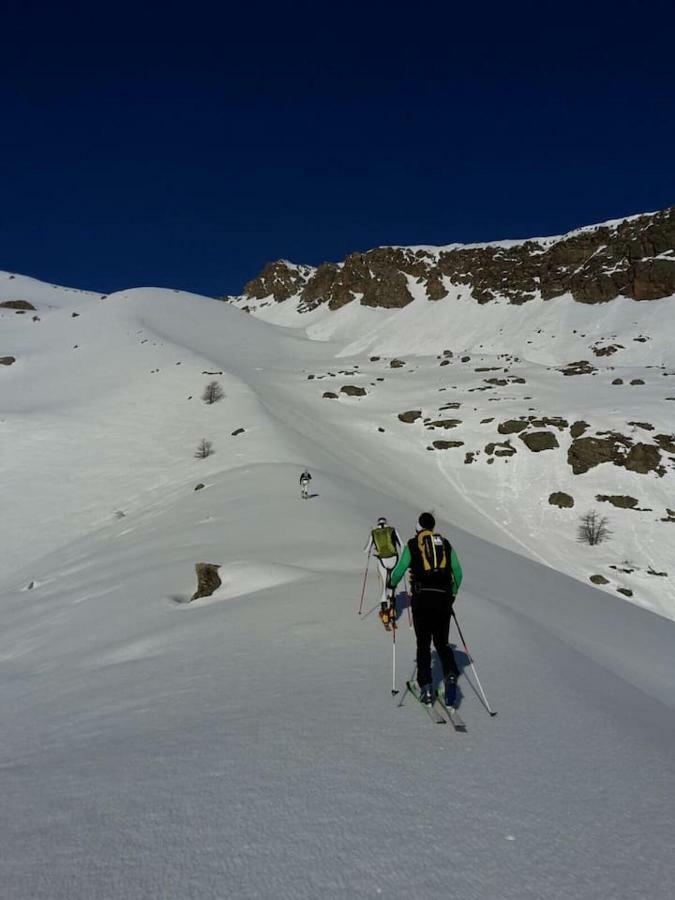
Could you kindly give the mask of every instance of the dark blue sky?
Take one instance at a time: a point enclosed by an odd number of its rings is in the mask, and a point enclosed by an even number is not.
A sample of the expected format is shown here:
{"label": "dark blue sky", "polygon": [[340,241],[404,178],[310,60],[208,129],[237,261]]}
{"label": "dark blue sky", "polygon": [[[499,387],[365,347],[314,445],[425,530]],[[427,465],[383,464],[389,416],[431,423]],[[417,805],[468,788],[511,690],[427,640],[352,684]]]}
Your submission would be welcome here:
{"label": "dark blue sky", "polygon": [[580,225],[675,204],[675,10],[672,2],[461,3],[371,3],[215,4],[167,2],[160,4],[31,3],[5,2],[0,29],[0,267],[69,285],[106,291],[144,285],[177,287],[213,295],[236,292],[268,261],[281,257],[315,264],[380,244],[443,243],[558,233]]}

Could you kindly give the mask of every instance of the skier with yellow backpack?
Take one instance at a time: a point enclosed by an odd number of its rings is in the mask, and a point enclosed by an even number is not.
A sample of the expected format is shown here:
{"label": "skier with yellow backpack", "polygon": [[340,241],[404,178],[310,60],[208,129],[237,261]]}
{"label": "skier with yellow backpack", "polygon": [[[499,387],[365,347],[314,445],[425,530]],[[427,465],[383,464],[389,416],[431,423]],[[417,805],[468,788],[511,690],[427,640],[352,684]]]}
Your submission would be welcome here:
{"label": "skier with yellow backpack", "polygon": [[373,550],[378,567],[378,572],[382,587],[379,615],[386,628],[395,617],[393,591],[388,584],[388,576],[397,564],[401,546],[401,542],[396,529],[388,524],[385,517],[380,517],[377,521],[377,527],[371,531],[370,538],[363,552],[369,555]]}
{"label": "skier with yellow backpack", "polygon": [[448,643],[450,622],[454,600],[462,581],[462,570],[456,553],[446,538],[434,532],[435,518],[431,513],[425,512],[420,515],[415,537],[408,541],[398,562],[389,577],[389,584],[393,591],[407,570],[411,570],[412,612],[417,644],[417,679],[420,691],[419,700],[429,707],[433,702],[431,663],[431,645],[432,639],[442,665],[444,682],[444,702],[450,707],[454,707],[456,700],[456,684],[459,672],[452,650]]}

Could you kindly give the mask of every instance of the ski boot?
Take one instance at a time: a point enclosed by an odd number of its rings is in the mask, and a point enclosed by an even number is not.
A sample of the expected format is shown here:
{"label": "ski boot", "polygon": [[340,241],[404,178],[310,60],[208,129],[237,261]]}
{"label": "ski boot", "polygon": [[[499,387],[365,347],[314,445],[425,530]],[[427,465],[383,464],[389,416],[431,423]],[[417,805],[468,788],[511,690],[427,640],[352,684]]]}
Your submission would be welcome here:
{"label": "ski boot", "polygon": [[450,708],[454,708],[457,700],[457,675],[451,674],[446,677],[444,686],[445,696],[444,694],[445,705]]}
{"label": "ski boot", "polygon": [[427,706],[431,706],[433,703],[433,693],[431,684],[426,684],[428,685],[420,686],[420,702]]}

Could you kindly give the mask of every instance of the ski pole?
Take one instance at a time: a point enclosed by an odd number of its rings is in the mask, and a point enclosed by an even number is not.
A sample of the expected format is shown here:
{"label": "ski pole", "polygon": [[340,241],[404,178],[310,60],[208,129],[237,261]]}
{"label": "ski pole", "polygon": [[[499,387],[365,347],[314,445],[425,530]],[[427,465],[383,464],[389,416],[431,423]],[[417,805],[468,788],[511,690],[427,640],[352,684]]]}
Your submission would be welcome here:
{"label": "ski pole", "polygon": [[462,642],[464,650],[468,658],[477,683],[479,687],[486,709],[492,717],[496,716],[497,712],[492,710],[486,696],[479,678],[472,656],[464,638],[463,634],[456,615],[453,610],[452,615],[456,624],[460,639]]}
{"label": "ski pole", "polygon": [[363,583],[358,612],[359,617],[362,613],[362,609],[365,592],[368,570],[371,553],[369,549]]}
{"label": "ski pole", "polygon": [[399,693],[396,687],[396,632],[397,628],[395,616],[393,617],[392,624],[392,697]]}
{"label": "ski pole", "polygon": [[411,603],[412,599],[411,594],[410,583],[408,574],[406,574],[406,589],[408,604],[408,617],[409,627],[412,628],[413,626],[413,620],[412,616]]}

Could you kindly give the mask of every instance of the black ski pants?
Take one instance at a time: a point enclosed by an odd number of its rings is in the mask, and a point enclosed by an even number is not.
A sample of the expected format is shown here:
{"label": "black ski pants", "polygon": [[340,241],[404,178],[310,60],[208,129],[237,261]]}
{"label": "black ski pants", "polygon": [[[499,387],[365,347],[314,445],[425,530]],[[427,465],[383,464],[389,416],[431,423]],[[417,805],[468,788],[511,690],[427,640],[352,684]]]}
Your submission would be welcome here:
{"label": "black ski pants", "polygon": [[412,614],[417,643],[417,679],[420,687],[432,683],[431,659],[431,644],[432,640],[441,662],[444,678],[451,674],[459,677],[459,671],[451,648],[448,644],[450,623],[454,599],[450,593],[423,590],[412,597]]}

